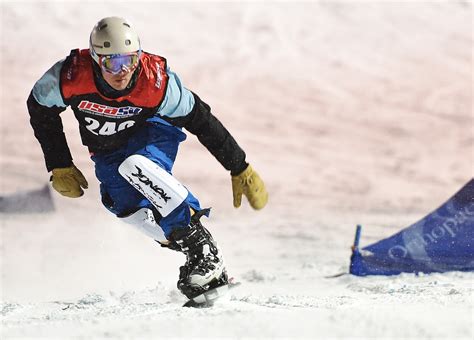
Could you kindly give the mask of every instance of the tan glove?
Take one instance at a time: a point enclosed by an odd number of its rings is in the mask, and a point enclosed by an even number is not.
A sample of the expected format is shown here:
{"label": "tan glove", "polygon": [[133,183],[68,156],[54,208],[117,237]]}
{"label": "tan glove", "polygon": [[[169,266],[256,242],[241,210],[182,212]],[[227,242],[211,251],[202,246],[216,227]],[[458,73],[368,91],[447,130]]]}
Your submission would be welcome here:
{"label": "tan glove", "polygon": [[233,203],[235,208],[241,207],[242,193],[246,196],[250,204],[254,209],[258,210],[263,208],[266,204],[268,200],[268,194],[265,188],[264,183],[257,173],[253,170],[250,164],[243,172],[236,176],[232,176]]}
{"label": "tan glove", "polygon": [[79,169],[77,169],[75,165],[65,168],[56,168],[52,170],[52,174],[51,179],[53,188],[61,194],[61,195],[72,198],[76,198],[82,196],[84,192],[83,192],[82,188],[87,189],[88,185],[87,181]]}

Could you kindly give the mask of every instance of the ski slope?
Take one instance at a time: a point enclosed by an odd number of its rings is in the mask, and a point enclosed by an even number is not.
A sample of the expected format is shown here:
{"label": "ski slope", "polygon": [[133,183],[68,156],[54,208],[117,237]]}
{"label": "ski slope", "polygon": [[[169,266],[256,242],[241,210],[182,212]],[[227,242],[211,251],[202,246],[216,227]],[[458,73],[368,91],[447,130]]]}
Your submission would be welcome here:
{"label": "ski slope", "polygon": [[35,81],[58,60],[66,57],[71,49],[88,47],[89,32],[98,19],[112,15],[126,16],[136,25],[144,50],[164,56],[186,86],[204,98],[247,153],[247,158],[265,181],[271,198],[264,211],[255,212],[246,204],[234,210],[229,175],[192,135],[182,144],[174,172],[176,177],[198,196],[203,206],[213,207],[210,219],[204,221],[222,248],[230,275],[243,284],[209,310],[182,309],[185,299],[175,287],[183,255],[164,249],[118,220],[101,206],[93,165],[86,148],[81,145],[75,119],[69,109],[61,115],[74,161],[89,181],[89,189],[81,199],[67,199],[53,193],[55,211],[47,213],[1,213],[1,338],[93,339],[220,338],[359,338],[470,339],[474,337],[473,273],[453,273],[416,276],[407,274],[394,277],[354,277],[347,275],[330,279],[325,276],[346,272],[356,223],[365,226],[361,246],[389,236],[435,209],[472,177],[474,154],[472,2],[465,1],[390,2],[386,1],[276,2],[72,2],[0,2],[1,13],[1,177],[1,196],[16,195],[42,187],[48,180],[41,151],[29,124],[25,101]]}

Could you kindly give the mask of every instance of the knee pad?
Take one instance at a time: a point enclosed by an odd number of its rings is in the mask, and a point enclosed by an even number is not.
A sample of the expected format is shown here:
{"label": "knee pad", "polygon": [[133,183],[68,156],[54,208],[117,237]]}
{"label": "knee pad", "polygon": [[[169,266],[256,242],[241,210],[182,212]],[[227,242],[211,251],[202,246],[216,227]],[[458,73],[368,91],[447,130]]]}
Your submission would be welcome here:
{"label": "knee pad", "polygon": [[125,159],[118,168],[119,173],[134,187],[144,195],[156,208],[160,214],[164,217],[168,215],[186,199],[188,195],[188,190],[169,173],[151,160],[141,155],[132,155]]}
{"label": "knee pad", "polygon": [[152,238],[157,241],[162,242],[166,242],[166,238],[163,231],[156,221],[152,211],[147,208],[143,208],[125,217],[119,217],[122,221],[133,226],[146,235]]}

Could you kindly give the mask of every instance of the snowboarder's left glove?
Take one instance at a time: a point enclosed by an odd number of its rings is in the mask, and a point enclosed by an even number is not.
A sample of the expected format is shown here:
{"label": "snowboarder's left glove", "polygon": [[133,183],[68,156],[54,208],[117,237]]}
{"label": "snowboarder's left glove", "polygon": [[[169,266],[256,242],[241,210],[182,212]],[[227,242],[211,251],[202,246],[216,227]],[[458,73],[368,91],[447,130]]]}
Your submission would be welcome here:
{"label": "snowboarder's left glove", "polygon": [[52,170],[52,174],[51,179],[53,188],[61,194],[61,195],[72,198],[76,198],[82,196],[84,192],[83,192],[82,188],[87,189],[88,185],[87,181],[79,169],[77,169],[75,165],[65,168],[56,168]]}
{"label": "snowboarder's left glove", "polygon": [[257,210],[262,209],[266,204],[268,200],[268,194],[265,188],[265,184],[257,173],[256,170],[255,172],[249,164],[248,167],[243,172],[238,175],[232,177],[232,183],[233,197],[234,207],[238,208],[241,204],[242,194],[246,196],[249,202],[252,207]]}

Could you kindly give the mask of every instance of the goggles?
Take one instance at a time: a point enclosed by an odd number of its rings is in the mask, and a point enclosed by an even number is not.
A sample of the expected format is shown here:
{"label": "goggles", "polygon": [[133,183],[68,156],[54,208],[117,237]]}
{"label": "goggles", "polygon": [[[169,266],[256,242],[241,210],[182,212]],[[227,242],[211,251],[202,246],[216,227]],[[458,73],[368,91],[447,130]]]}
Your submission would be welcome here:
{"label": "goggles", "polygon": [[139,63],[139,55],[140,54],[137,52],[126,54],[104,55],[99,56],[99,64],[102,69],[106,72],[113,74],[118,74],[122,72],[130,72],[136,69]]}

